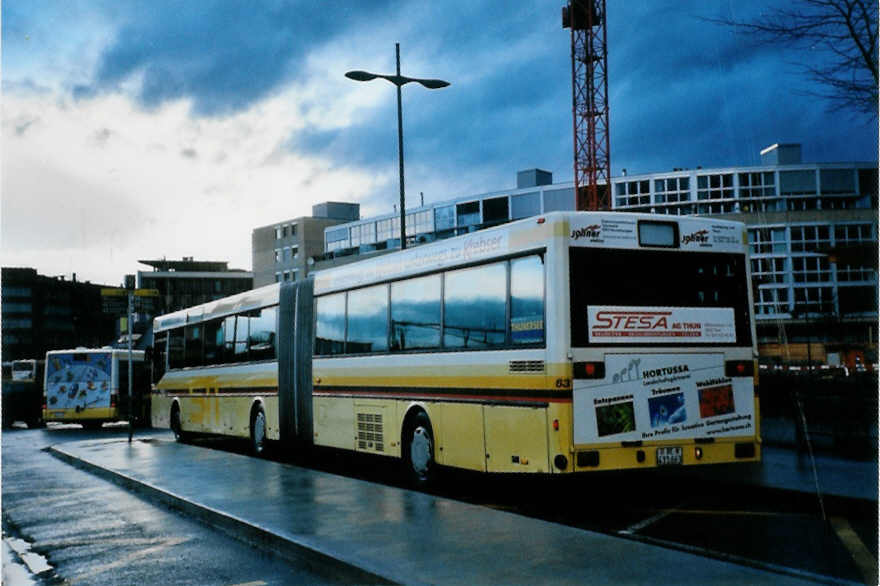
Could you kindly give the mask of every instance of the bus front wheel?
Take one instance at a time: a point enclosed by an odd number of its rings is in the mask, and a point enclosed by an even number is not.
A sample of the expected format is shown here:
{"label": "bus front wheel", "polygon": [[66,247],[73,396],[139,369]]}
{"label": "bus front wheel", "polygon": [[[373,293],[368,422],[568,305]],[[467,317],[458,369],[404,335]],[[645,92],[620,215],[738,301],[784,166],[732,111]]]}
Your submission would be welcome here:
{"label": "bus front wheel", "polygon": [[186,441],[187,437],[184,431],[183,431],[181,423],[180,410],[179,406],[175,403],[172,408],[170,416],[170,426],[176,440],[177,441],[182,443]]}
{"label": "bus front wheel", "polygon": [[418,412],[409,423],[404,431],[403,458],[405,469],[410,481],[416,488],[423,489],[431,487],[436,481],[437,473],[437,466],[434,459],[434,439],[432,426],[426,413]]}
{"label": "bus front wheel", "polygon": [[251,451],[256,456],[263,456],[266,445],[266,418],[264,410],[262,406],[258,406],[254,411],[251,418]]}

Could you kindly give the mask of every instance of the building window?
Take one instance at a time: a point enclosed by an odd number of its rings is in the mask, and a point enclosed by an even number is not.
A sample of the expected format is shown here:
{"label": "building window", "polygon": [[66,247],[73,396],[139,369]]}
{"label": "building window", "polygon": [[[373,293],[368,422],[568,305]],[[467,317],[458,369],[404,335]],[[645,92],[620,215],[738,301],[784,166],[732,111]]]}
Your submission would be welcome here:
{"label": "building window", "polygon": [[654,199],[655,203],[675,203],[679,202],[690,201],[689,177],[671,177],[673,178],[654,179],[655,193]]}
{"label": "building window", "polygon": [[437,230],[443,230],[450,229],[455,227],[455,209],[452,205],[448,206],[438,207],[434,209],[435,219],[435,225]]}
{"label": "building window", "polygon": [[787,253],[787,248],[785,238],[785,227],[779,227],[777,228],[753,228],[748,230],[748,239],[752,254],[783,254]]}
{"label": "building window", "polygon": [[297,226],[296,224],[292,224],[290,227],[290,235],[293,237],[297,235]]}
{"label": "building window", "polygon": [[328,252],[340,249],[349,248],[350,246],[349,227],[345,227],[341,228],[337,228],[326,231],[327,247]]}
{"label": "building window", "polygon": [[820,189],[822,194],[843,194],[856,195],[855,169],[820,169]]}
{"label": "building window", "polygon": [[784,257],[772,257],[768,258],[755,258],[751,259],[753,281],[757,283],[782,283],[786,282],[786,267],[787,259]]}
{"label": "building window", "polygon": [[798,287],[794,289],[795,303],[794,310],[802,314],[807,313],[833,313],[834,307],[832,287]]}
{"label": "building window", "polygon": [[275,249],[274,252],[274,259],[275,263],[277,263],[281,262],[282,254],[282,253],[281,249]]}
{"label": "building window", "polygon": [[461,227],[464,226],[476,225],[480,223],[480,203],[478,202],[472,202],[457,204],[456,208],[457,222],[457,226]]}
{"label": "building window", "polygon": [[511,196],[511,219],[519,219],[537,215],[541,213],[541,207],[540,194],[537,192],[532,192]]}
{"label": "building window", "polygon": [[281,232],[281,236],[282,238],[286,238],[288,234],[288,226],[286,225],[284,226],[282,226]]}
{"label": "building window", "polygon": [[759,289],[755,305],[756,313],[760,315],[775,315],[789,312],[788,295],[788,288],[774,287],[776,288],[763,288]]}
{"label": "building window", "polygon": [[616,207],[620,207],[646,205],[650,205],[650,182],[646,180],[641,181],[633,181],[621,182],[616,184]]}
{"label": "building window", "polygon": [[827,257],[823,256],[808,256],[806,257],[795,257],[791,258],[793,279],[795,283],[824,282],[831,281],[831,275],[830,266]]}
{"label": "building window", "polygon": [[510,218],[508,196],[504,196],[483,200],[483,220],[487,223],[494,223],[507,222]]}
{"label": "building window", "polygon": [[731,199],[734,197],[733,182],[733,173],[725,174],[699,175],[697,178],[697,200]]}
{"label": "building window", "polygon": [[791,246],[792,252],[816,252],[827,251],[830,247],[831,243],[830,236],[830,228],[826,225],[811,225],[807,226],[791,226]]}
{"label": "building window", "polygon": [[378,242],[384,242],[394,237],[392,233],[392,218],[376,221],[376,237]]}
{"label": "building window", "polygon": [[278,227],[275,227],[275,239],[278,240],[282,238],[282,229],[280,226],[276,226]]}
{"label": "building window", "polygon": [[574,188],[569,189],[565,189],[543,190],[543,213],[548,213],[554,211],[570,211],[575,209],[575,201]]}
{"label": "building window", "polygon": [[432,219],[432,213],[430,209],[417,212],[409,213],[406,216],[406,232],[407,236],[412,236],[418,234],[429,233],[434,231]]}
{"label": "building window", "polygon": [[282,278],[282,273],[278,272],[276,272],[275,275],[275,281],[276,283],[281,282]]}
{"label": "building window", "polygon": [[872,228],[871,224],[847,224],[834,226],[834,238],[837,245],[871,241]]}
{"label": "building window", "polygon": [[796,171],[779,171],[780,194],[784,196],[816,195],[816,177],[815,170],[800,170]]}

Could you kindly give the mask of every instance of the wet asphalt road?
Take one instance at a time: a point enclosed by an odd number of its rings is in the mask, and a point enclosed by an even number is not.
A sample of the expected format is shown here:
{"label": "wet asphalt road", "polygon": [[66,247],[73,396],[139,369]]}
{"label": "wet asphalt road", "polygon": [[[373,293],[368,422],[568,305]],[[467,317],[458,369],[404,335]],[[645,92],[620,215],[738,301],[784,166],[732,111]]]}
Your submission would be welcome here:
{"label": "wet asphalt road", "polygon": [[[115,485],[66,464],[42,450],[50,445],[93,438],[121,437],[127,435],[126,427],[108,427],[89,432],[71,424],[35,430],[20,428],[2,431],[2,517],[4,542],[18,538],[30,543],[32,551],[44,556],[52,567],[35,578],[38,583],[100,584],[179,584],[217,585],[307,584],[334,583],[332,569],[312,568],[261,551],[172,511],[160,507]],[[15,561],[4,556],[4,566]]]}
{"label": "wet asphalt road", "polygon": [[[696,482],[654,475],[610,475],[572,479],[494,477],[447,471],[436,493],[442,496],[667,547],[824,581],[876,583],[877,545],[877,505],[843,499],[824,499],[826,518],[822,518],[816,496],[719,483],[708,478]],[[58,577],[76,583],[131,583],[256,584],[328,582],[333,572],[315,572],[254,549],[57,460],[40,448],[68,441],[125,436],[126,427],[107,427],[97,432],[68,426],[37,430],[16,429],[3,435],[3,531],[34,542],[34,549],[48,557]],[[404,486],[389,459],[355,457],[337,452],[317,450],[306,459],[289,460],[276,446],[267,457],[372,481]],[[202,437],[194,442],[201,447],[246,453],[246,442]],[[168,435],[169,431],[138,431],[136,435]]]}

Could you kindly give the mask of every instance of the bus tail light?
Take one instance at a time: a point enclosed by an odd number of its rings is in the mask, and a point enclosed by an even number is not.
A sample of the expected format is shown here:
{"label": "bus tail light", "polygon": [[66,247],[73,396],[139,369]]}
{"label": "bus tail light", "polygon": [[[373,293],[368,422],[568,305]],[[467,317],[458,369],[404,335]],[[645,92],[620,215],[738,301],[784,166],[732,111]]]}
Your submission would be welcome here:
{"label": "bus tail light", "polygon": [[575,379],[605,379],[605,366],[604,362],[575,362],[573,365],[573,375]]}
{"label": "bus tail light", "polygon": [[559,431],[559,421],[558,419],[554,419],[552,424],[554,431]]}
{"label": "bus tail light", "polygon": [[695,457],[698,461],[699,460],[701,459],[703,455],[703,451],[702,447],[697,446],[696,448],[695,446]]}
{"label": "bus tail light", "polygon": [[114,409],[117,405],[117,394],[114,393],[110,395],[110,407]]}
{"label": "bus tail light", "polygon": [[725,366],[725,375],[728,377],[744,377],[748,376],[750,377],[754,376],[754,360],[749,360],[739,361],[733,360],[731,361],[726,361]]}

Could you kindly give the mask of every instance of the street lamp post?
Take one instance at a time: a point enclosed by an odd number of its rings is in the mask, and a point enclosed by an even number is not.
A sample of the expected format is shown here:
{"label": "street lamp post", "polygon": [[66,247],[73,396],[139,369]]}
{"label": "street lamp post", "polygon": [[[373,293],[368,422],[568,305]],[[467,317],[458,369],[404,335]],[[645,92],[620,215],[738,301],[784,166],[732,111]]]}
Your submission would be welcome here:
{"label": "street lamp post", "polygon": [[402,76],[400,72],[400,44],[396,42],[396,75],[379,74],[358,70],[346,72],[345,76],[352,80],[365,82],[378,78],[384,79],[394,84],[397,90],[397,108],[399,155],[400,220],[400,231],[401,249],[406,249],[405,222],[405,199],[404,176],[403,134],[402,123],[402,96],[401,87],[406,84],[412,82],[418,83],[429,89],[438,89],[449,86],[449,82],[438,79],[427,79],[413,78]]}

